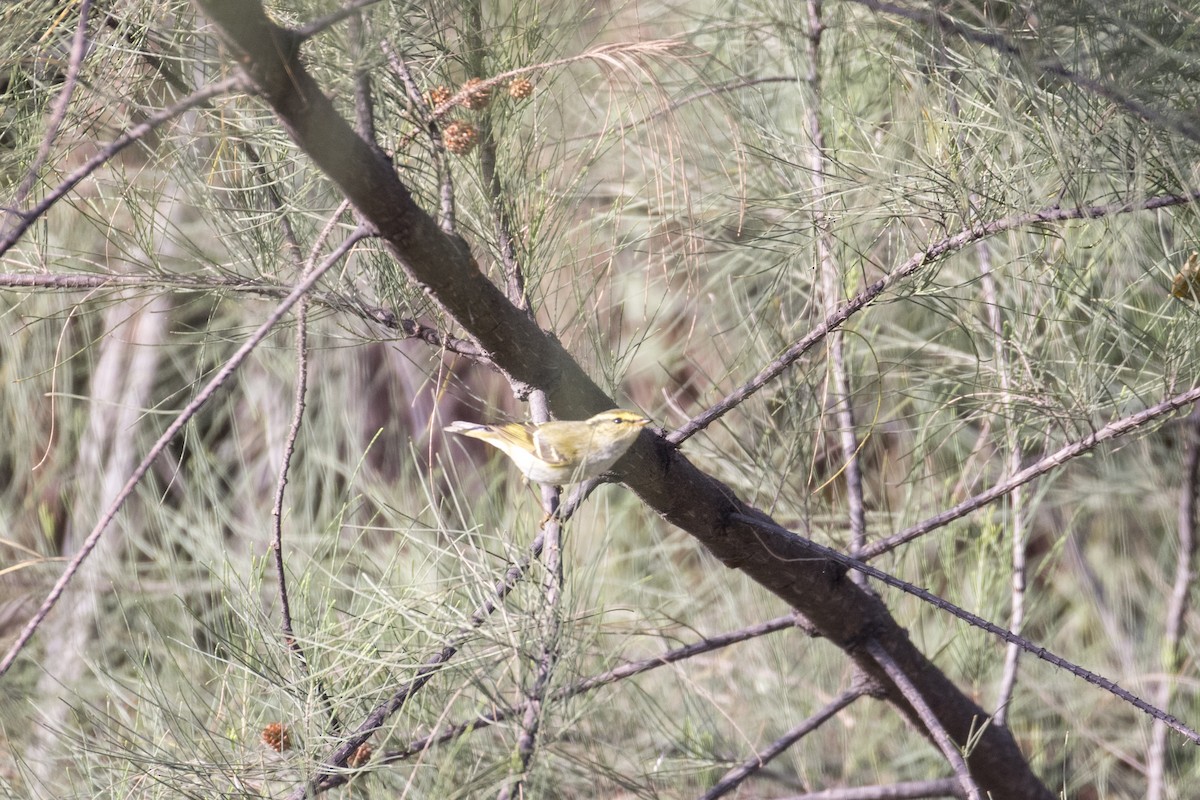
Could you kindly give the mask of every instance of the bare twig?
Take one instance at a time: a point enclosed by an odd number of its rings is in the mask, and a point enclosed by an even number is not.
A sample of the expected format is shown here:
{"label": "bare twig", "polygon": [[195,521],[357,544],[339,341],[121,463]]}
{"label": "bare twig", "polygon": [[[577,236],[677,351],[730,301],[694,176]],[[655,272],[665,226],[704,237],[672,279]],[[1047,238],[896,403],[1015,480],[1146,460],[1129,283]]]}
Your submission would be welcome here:
{"label": "bare twig", "polygon": [[859,556],[864,560],[869,560],[939,528],[1010,493],[1017,488],[1079,456],[1089,452],[1101,443],[1124,436],[1162,417],[1200,400],[1200,387],[1195,387],[1188,391],[1163,401],[1151,407],[1109,423],[1088,436],[1069,444],[986,490],[901,532],[869,545]]}
{"label": "bare twig", "polygon": [[[1163,675],[1153,695],[1155,704],[1163,708],[1170,702],[1176,677],[1182,665],[1180,647],[1184,622],[1189,606],[1188,598],[1192,589],[1195,570],[1194,563],[1197,546],[1196,526],[1197,520],[1197,500],[1200,493],[1200,405],[1189,416],[1185,430],[1186,440],[1183,479],[1180,489],[1178,520],[1178,550],[1176,558],[1176,573],[1166,615],[1161,651],[1163,662]],[[1159,721],[1155,721],[1152,731],[1152,738],[1147,758],[1147,800],[1158,800],[1163,796],[1167,746],[1167,727]]]}
{"label": "bare twig", "polygon": [[931,780],[902,782],[893,784],[832,789],[779,798],[777,800],[921,800],[925,798],[965,797],[961,784],[955,777]]}
{"label": "bare twig", "polygon": [[1041,659],[1109,692],[1155,719],[1160,720],[1195,743],[1200,744],[1200,733],[1161,709],[1136,696],[1107,679],[1059,656],[1006,629],[992,623],[936,595],[850,556],[819,544],[761,518],[744,514],[732,514],[732,519],[757,528],[787,535],[802,540],[807,548],[821,558],[864,573],[868,576],[920,599],[927,603],[1028,652]]}
{"label": "bare twig", "polygon": [[714,786],[701,796],[701,800],[716,800],[734,790],[750,777],[806,735],[816,730],[827,721],[866,693],[865,689],[856,687],[843,692],[816,712],[770,744],[767,748],[751,757],[722,777]]}
{"label": "bare twig", "polygon": [[[582,680],[554,692],[551,697],[554,702],[585,694],[629,677],[772,633],[797,627],[795,615],[787,615],[728,633],[705,638],[699,642],[675,649],[661,655],[626,663],[600,674]],[[512,709],[493,709],[468,721],[447,726],[440,730],[412,742],[402,749],[385,752],[376,759],[376,763],[390,763],[405,760],[432,747],[458,739],[462,736],[514,718],[525,713],[529,703],[527,701]],[[343,773],[323,776],[312,788],[314,792],[324,791],[345,784],[349,777]]]}
{"label": "bare twig", "polygon": [[88,48],[87,28],[90,20],[91,0],[82,0],[77,11],[79,17],[68,60],[67,70],[62,87],[53,104],[44,137],[26,173],[19,186],[13,202],[14,207],[22,205],[33,187],[41,170],[48,158],[66,115],[72,97],[79,82],[79,73]]}
{"label": "bare twig", "polygon": [[308,330],[307,303],[303,300],[297,305],[296,322],[296,363],[297,371],[294,391],[292,420],[285,440],[271,515],[273,528],[271,547],[275,565],[280,603],[281,625],[285,643],[299,661],[303,670],[307,675],[308,667],[306,656],[295,638],[287,585],[282,537],[283,529],[282,523],[284,499],[290,466],[295,449],[295,445],[303,420],[308,371],[308,353],[307,334]]}
{"label": "bare twig", "polygon": [[[100,275],[45,273],[29,274],[0,273],[0,288],[47,288],[63,290],[90,290],[135,286],[149,288],[164,288],[183,291],[223,291],[252,294],[274,298],[285,298],[292,289],[284,284],[266,282],[261,280],[213,276],[196,277],[189,275],[126,275],[122,274]],[[310,292],[309,303],[334,311],[351,314],[361,319],[373,322],[400,333],[406,338],[418,339],[438,349],[464,356],[480,363],[491,364],[490,360],[474,342],[448,335],[413,319],[397,317],[391,310],[367,304],[358,299],[332,292]]]}
{"label": "bare twig", "polygon": [[1137,201],[1066,208],[1049,207],[1034,212],[1019,214],[988,222],[975,222],[957,233],[942,239],[911,257],[888,275],[872,284],[829,316],[819,325],[788,348],[747,382],[667,436],[667,441],[677,445],[699,432],[757,392],[849,319],[875,301],[886,291],[926,267],[972,243],[999,233],[1040,224],[1073,220],[1096,219],[1143,210],[1149,210],[1200,202],[1200,190],[1178,195],[1162,195]]}
{"label": "bare twig", "polygon": [[517,746],[517,762],[512,765],[513,780],[502,787],[497,796],[498,800],[524,797],[525,778],[536,751],[546,693],[558,662],[558,649],[561,632],[561,599],[563,576],[561,552],[561,538],[562,526],[555,514],[559,489],[552,486],[542,486],[542,494],[546,512],[550,517],[543,526],[546,544],[542,554],[544,571],[542,611],[546,618],[534,681],[526,694]]}
{"label": "bare twig", "polygon": [[[821,294],[826,315],[835,314],[842,299],[838,266],[834,259],[833,244],[828,214],[828,194],[825,177],[830,165],[825,148],[825,141],[820,112],[823,102],[821,76],[820,49],[824,25],[821,0],[807,0],[808,47],[806,80],[812,97],[804,108],[810,142],[809,153],[809,171],[812,184],[812,213],[821,282]],[[845,338],[840,328],[829,333],[828,351],[832,385],[832,400],[843,461],[848,504],[849,529],[851,534],[850,554],[857,554],[866,543],[866,525],[860,450],[852,404],[852,389],[845,359]],[[864,580],[861,574],[855,573],[854,580]]]}
{"label": "bare twig", "polygon": [[958,744],[953,741],[936,716],[928,703],[908,677],[886,650],[877,640],[871,639],[865,643],[864,648],[873,657],[888,676],[894,681],[906,700],[910,703],[925,726],[927,731],[950,765],[969,800],[982,800],[982,793],[971,777],[968,767]]}
{"label": "bare twig", "polygon": [[798,626],[796,615],[790,614],[728,633],[704,638],[699,642],[666,653],[623,665],[596,676],[585,679],[555,694],[555,699],[562,699],[589,691],[655,668],[687,659],[700,654],[714,651],[741,642]]}
{"label": "bare twig", "polygon": [[398,689],[386,700],[375,707],[358,727],[321,761],[321,774],[294,789],[288,800],[303,800],[319,789],[332,787],[345,782],[345,776],[336,772],[344,768],[351,756],[377,732],[384,721],[403,707],[411,697],[421,690],[438,671],[455,656],[474,631],[494,613],[507,596],[525,577],[533,561],[542,555],[546,537],[543,531],[529,545],[529,555],[518,563],[512,564],[494,586],[492,596],[482,603],[472,614],[468,625],[445,642],[442,648],[424,661],[413,678]]}
{"label": "bare twig", "polygon": [[239,75],[210,85],[198,90],[179,102],[151,116],[143,122],[132,127],[100,150],[69,175],[40,201],[28,210],[4,209],[10,220],[0,238],[0,256],[5,255],[21,237],[44,213],[93,172],[127,147],[171,120],[223,94],[242,89],[246,84],[245,79]]}
{"label": "bare twig", "polygon": [[454,232],[456,227],[453,177],[440,128],[439,118],[435,117],[406,63],[403,57],[386,40],[381,42],[380,46],[392,69],[404,85],[411,104],[417,111],[420,118],[427,121],[426,129],[431,145],[430,149],[439,177],[439,209],[438,222],[442,230],[449,234]]}
{"label": "bare twig", "polygon": [[267,336],[274,327],[307,292],[361,239],[368,235],[364,229],[347,238],[317,269],[295,287],[292,291],[271,313],[263,323],[195,396],[172,422],[151,448],[82,544],[37,611],[21,632],[15,642],[0,662],[0,677],[5,674],[51,610],[84,561],[96,546],[105,531],[151,466],[171,441],[228,380],[248,356]]}
{"label": "bare twig", "polygon": [[[283,546],[283,524],[284,500],[290,467],[304,414],[308,372],[308,317],[309,297],[301,297],[296,307],[296,352],[297,374],[294,392],[292,421],[285,442],[271,515],[273,528],[271,548],[275,564],[280,603],[281,626],[285,644],[297,660],[304,675],[309,678],[311,673],[306,655],[295,636],[287,584]],[[317,255],[335,228],[337,221],[349,205],[344,201],[331,216],[315,242],[306,263],[301,266],[301,277],[308,277],[315,267]],[[322,681],[316,683],[317,693],[334,729],[341,728],[337,713]],[[286,226],[283,233],[291,249],[298,250],[299,244],[293,237],[290,226]]]}
{"label": "bare twig", "polygon": [[[1006,408],[1012,403],[1012,381],[1004,336],[997,284],[991,268],[991,249],[982,241],[977,247],[981,277],[981,287],[993,343],[993,357],[996,362],[1001,389],[1000,403]],[[1011,540],[1011,604],[1008,628],[1019,635],[1023,628],[1025,613],[1026,579],[1026,539],[1024,521],[1024,487],[1015,487],[1011,493],[1008,529]],[[1009,644],[1006,651],[994,714],[994,724],[1006,725],[1008,707],[1016,687],[1020,653],[1020,647]],[[1013,475],[1021,470],[1022,454],[1018,432],[1012,432],[1007,471]]]}
{"label": "bare twig", "polygon": [[[517,746],[517,761],[510,769],[511,782],[505,784],[497,795],[497,800],[509,800],[524,797],[525,778],[535,753],[544,705],[545,695],[558,660],[558,644],[561,633],[561,611],[560,604],[563,582],[563,567],[561,545],[562,522],[557,515],[562,488],[555,486],[541,485],[542,504],[546,515],[540,533],[544,536],[545,544],[541,557],[544,567],[542,612],[545,620],[535,678],[526,695]],[[533,422],[544,423],[551,419],[545,392],[535,390],[530,397],[530,410]],[[473,3],[472,8],[478,11],[478,5]]]}
{"label": "bare twig", "polygon": [[313,37],[344,20],[359,17],[362,10],[381,1],[379,0],[347,0],[340,9],[296,29],[296,35],[302,40]]}

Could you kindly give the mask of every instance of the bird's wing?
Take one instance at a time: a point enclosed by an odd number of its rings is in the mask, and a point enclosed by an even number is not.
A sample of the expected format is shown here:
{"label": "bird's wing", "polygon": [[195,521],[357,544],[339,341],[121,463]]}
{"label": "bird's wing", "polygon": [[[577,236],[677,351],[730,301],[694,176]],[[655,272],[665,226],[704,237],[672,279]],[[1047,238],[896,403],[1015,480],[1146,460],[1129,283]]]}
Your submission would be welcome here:
{"label": "bird's wing", "polygon": [[535,428],[528,433],[532,436],[533,452],[541,459],[554,466],[561,466],[570,463],[572,454],[553,444]]}

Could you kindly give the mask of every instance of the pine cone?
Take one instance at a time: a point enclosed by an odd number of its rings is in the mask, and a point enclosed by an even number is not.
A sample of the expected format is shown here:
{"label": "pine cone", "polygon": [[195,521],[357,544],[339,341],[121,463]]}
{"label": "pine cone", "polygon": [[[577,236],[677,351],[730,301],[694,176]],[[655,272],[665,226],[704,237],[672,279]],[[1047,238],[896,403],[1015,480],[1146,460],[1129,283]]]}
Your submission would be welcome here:
{"label": "pine cone", "polygon": [[442,105],[452,97],[452,92],[446,87],[440,85],[426,92],[424,98],[431,111]]}
{"label": "pine cone", "polygon": [[463,156],[470,152],[478,142],[478,133],[474,126],[469,123],[461,121],[456,121],[449,124],[443,132],[443,139],[447,150],[456,155]]}
{"label": "pine cone", "polygon": [[534,87],[530,81],[524,78],[517,78],[508,83],[508,92],[511,97],[516,100],[523,100],[528,98],[532,95]]}
{"label": "pine cone", "polygon": [[290,733],[284,725],[278,722],[267,725],[263,730],[261,736],[263,742],[268,746],[278,752],[282,752],[288,750],[292,747],[292,743]]}
{"label": "pine cone", "polygon": [[491,88],[475,88],[481,86],[483,82],[480,78],[471,78],[464,83],[462,89],[469,92],[462,102],[463,106],[471,110],[480,110],[487,107],[491,100]]}

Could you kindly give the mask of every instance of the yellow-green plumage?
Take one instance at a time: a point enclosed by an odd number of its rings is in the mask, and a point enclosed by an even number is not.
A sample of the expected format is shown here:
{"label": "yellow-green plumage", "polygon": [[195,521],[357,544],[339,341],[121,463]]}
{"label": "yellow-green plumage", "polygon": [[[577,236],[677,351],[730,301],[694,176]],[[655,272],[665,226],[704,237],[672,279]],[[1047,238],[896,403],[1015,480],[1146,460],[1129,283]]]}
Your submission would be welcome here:
{"label": "yellow-green plumage", "polygon": [[492,425],[456,421],[445,427],[447,431],[483,440],[496,447],[510,457],[525,476],[531,480],[542,484],[563,485],[582,481],[602,475],[628,450],[649,420],[637,412],[615,409],[578,421],[553,421],[539,425],[515,423]]}

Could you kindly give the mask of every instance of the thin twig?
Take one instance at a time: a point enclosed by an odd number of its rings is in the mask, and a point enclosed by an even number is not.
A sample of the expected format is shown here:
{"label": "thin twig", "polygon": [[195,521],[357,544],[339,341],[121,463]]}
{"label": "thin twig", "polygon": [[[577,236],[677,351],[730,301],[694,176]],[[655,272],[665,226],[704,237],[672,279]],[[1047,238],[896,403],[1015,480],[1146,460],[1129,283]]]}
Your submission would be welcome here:
{"label": "thin twig", "polygon": [[525,797],[525,779],[536,751],[547,690],[558,662],[558,646],[561,635],[561,603],[563,572],[561,552],[561,524],[555,515],[558,487],[542,486],[542,493],[546,511],[550,517],[542,527],[547,540],[542,555],[544,570],[542,613],[546,616],[546,628],[543,633],[535,678],[526,695],[517,744],[517,762],[512,765],[513,780],[502,787],[497,796],[498,800]]}
{"label": "thin twig", "polygon": [[[1024,629],[1027,561],[1026,554],[1027,543],[1024,521],[1024,487],[1017,487],[1011,492],[1009,514],[1009,535],[1011,539],[1011,557],[1009,629],[1018,634]],[[993,344],[993,352],[1001,388],[1000,404],[1007,409],[1012,403],[1012,378],[1010,374],[996,280],[991,268],[991,250],[984,241],[977,245],[981,279],[981,288]],[[1016,688],[1021,648],[1009,643],[1006,650],[1003,670],[995,706],[994,724],[1006,725],[1008,709]],[[1008,460],[1008,473],[1014,474],[1020,471],[1022,458],[1019,432],[1012,432],[1009,437],[1011,441]]]}
{"label": "thin twig", "polygon": [[271,514],[273,531],[271,546],[273,558],[275,563],[280,604],[281,626],[285,643],[298,659],[304,672],[308,673],[307,659],[295,636],[287,587],[282,538],[283,505],[290,467],[295,449],[295,445],[303,420],[308,371],[308,352],[307,335],[308,329],[307,304],[302,300],[297,304],[296,319],[296,363],[297,371],[293,399],[293,411],[291,423],[285,440]]}
{"label": "thin twig", "polygon": [[426,120],[426,129],[430,142],[430,149],[439,178],[439,211],[438,220],[439,226],[446,234],[454,234],[456,227],[454,189],[453,177],[440,128],[439,118],[434,115],[402,56],[394,50],[390,43],[385,40],[380,42],[380,47],[394,72],[400,79],[409,97],[410,104],[415,108],[420,119]]}
{"label": "thin twig", "polygon": [[822,558],[861,572],[886,584],[913,596],[1009,643],[1015,644],[1023,650],[1092,684],[1116,696],[1155,719],[1160,720],[1195,743],[1200,744],[1200,733],[1166,712],[1131,693],[1105,678],[1059,656],[1010,631],[969,612],[942,598],[853,557],[819,544],[762,518],[739,513],[729,515],[731,520],[776,533],[792,536],[804,542],[804,546]]}
{"label": "thin twig", "polygon": [[[546,517],[540,529],[546,541],[541,557],[544,566],[542,611],[545,621],[535,679],[527,692],[517,745],[517,761],[510,770],[512,781],[505,784],[497,795],[497,800],[509,800],[524,797],[525,778],[536,751],[546,692],[558,661],[558,644],[561,634],[561,600],[563,581],[562,540],[562,523],[557,514],[561,495],[561,487],[541,485],[541,496]],[[551,419],[546,393],[539,390],[530,395],[530,410],[533,422],[544,423]],[[468,25],[469,29],[476,30],[477,25]],[[477,2],[470,7],[478,10]]]}
{"label": "thin twig", "polygon": [[965,797],[961,784],[955,777],[929,780],[900,782],[892,784],[852,787],[817,791],[789,797],[781,797],[776,800],[921,800],[925,798]]}
{"label": "thin twig", "polygon": [[[1001,390],[998,405],[984,423],[975,447],[964,464],[955,491],[950,496],[955,499],[971,489],[968,470],[988,442],[992,426],[992,419],[1012,406],[1012,381],[1004,334],[997,282],[992,269],[992,251],[988,241],[979,241],[975,246],[980,275],[980,288],[992,341],[992,356],[995,362]],[[1025,613],[1026,579],[1026,541],[1024,526],[1024,492],[1021,486],[1012,491],[1010,502],[1011,570],[1010,574],[1011,598],[1009,629],[1018,634],[1022,632]],[[1010,643],[1006,648],[1003,670],[993,717],[994,725],[1006,725],[1009,704],[1015,692],[1021,649]],[[1008,470],[1011,475],[1020,470],[1022,457],[1019,432],[1011,428],[1008,437],[1010,441]],[[951,90],[949,97],[950,110],[956,122],[961,122],[958,95],[959,76],[956,70],[949,68]],[[969,195],[968,217],[972,222],[980,220],[977,193],[971,191]],[[955,133],[960,152],[968,152],[969,144],[960,125]],[[939,41],[939,66],[946,69],[950,60],[941,41]]]}
{"label": "thin twig", "polygon": [[[103,275],[44,273],[0,273],[0,288],[45,288],[65,290],[89,290],[135,286],[150,288],[160,287],[183,291],[223,291],[252,294],[273,298],[284,298],[292,289],[284,284],[266,283],[262,280],[214,276],[197,277],[189,275]],[[373,322],[400,333],[406,338],[419,339],[438,349],[464,356],[480,363],[490,365],[491,361],[473,341],[450,336],[410,318],[399,318],[391,310],[336,293],[323,291],[309,293],[310,303],[333,311],[351,314],[363,320]]]}
{"label": "thin twig", "polygon": [[[835,262],[828,210],[828,192],[825,179],[830,163],[826,150],[820,112],[823,101],[821,78],[820,48],[824,26],[821,0],[807,0],[808,47],[806,80],[811,96],[804,109],[809,138],[809,171],[812,184],[811,207],[821,282],[821,295],[826,315],[835,313],[842,298],[838,266]],[[845,338],[841,329],[830,332],[828,346],[829,360],[832,382],[832,401],[844,466],[850,534],[850,554],[857,554],[866,543],[866,520],[860,450],[852,404],[852,388],[845,358]],[[866,580],[858,572],[853,577],[858,581]]]}
{"label": "thin twig", "polygon": [[84,561],[96,546],[105,531],[151,466],[171,441],[228,380],[250,354],[267,336],[274,327],[290,310],[359,240],[368,236],[366,230],[360,230],[346,239],[312,274],[298,284],[246,341],[186,406],[153,445],[82,544],[37,611],[27,624],[0,663],[0,676],[4,675],[54,606]]}
{"label": "thin twig", "polygon": [[876,639],[869,639],[863,647],[896,685],[900,692],[913,708],[936,745],[950,765],[962,787],[968,800],[982,800],[982,793],[972,778],[968,767],[958,744],[953,741],[933,711],[929,704],[909,679],[907,674],[895,661],[883,646]]}
{"label": "thin twig", "polygon": [[[797,618],[793,615],[788,615],[723,634],[707,637],[698,642],[655,656],[624,664],[555,691],[550,697],[555,702],[584,694],[633,676],[773,633],[797,627]],[[374,762],[378,764],[402,761],[438,745],[453,741],[467,734],[514,718],[525,713],[528,702],[509,709],[493,709],[468,721],[449,725],[440,730],[413,741],[401,749],[382,753]],[[348,776],[343,773],[324,776],[313,788],[313,792],[322,792],[348,782]]]}
{"label": "thin twig", "polygon": [[701,800],[715,800],[731,792],[802,738],[817,729],[827,721],[866,693],[864,688],[855,687],[844,692],[758,753],[724,775],[714,786],[701,796]]}
{"label": "thin twig", "polygon": [[1116,420],[1102,427],[1086,437],[1063,447],[988,489],[903,531],[869,545],[859,556],[866,561],[942,527],[1010,493],[1017,488],[1079,456],[1086,454],[1102,443],[1131,433],[1161,417],[1200,401],[1200,385],[1144,410]]}
{"label": "thin twig", "polygon": [[[454,657],[476,629],[480,627],[500,606],[509,593],[524,579],[533,561],[541,557],[546,541],[546,531],[542,530],[531,543],[526,558],[510,566],[494,586],[492,595],[473,612],[467,625],[447,640],[441,649],[426,659],[418,669],[415,676],[398,689],[386,700],[376,706],[356,729],[322,760],[318,775],[295,789],[288,800],[302,800],[314,792],[345,783],[345,776],[337,771],[345,768],[350,757],[377,732],[385,720],[402,708],[412,696],[422,689],[439,670]],[[565,521],[568,511],[561,511],[558,516]]]}
{"label": "thin twig", "polygon": [[79,82],[79,73],[88,48],[87,28],[90,20],[91,0],[81,0],[78,11],[79,18],[68,59],[67,70],[61,90],[55,99],[47,125],[46,132],[32,161],[19,186],[13,202],[14,207],[22,205],[35,184],[42,168],[48,159],[65,117],[75,90]]}
{"label": "thin twig", "polygon": [[340,9],[296,29],[294,33],[301,41],[311,38],[344,20],[358,17],[363,9],[382,1],[380,0],[348,0]]}
{"label": "thin twig", "polygon": [[198,90],[179,102],[151,116],[143,122],[133,126],[95,154],[74,171],[40,201],[28,210],[22,211],[12,208],[3,210],[9,218],[16,220],[5,226],[7,230],[0,237],[0,256],[6,254],[28,229],[49,209],[89,175],[127,147],[152,132],[165,123],[205,103],[213,98],[246,87],[245,78],[240,75],[217,82]]}
{"label": "thin twig", "polygon": [[[271,515],[273,528],[271,548],[275,564],[280,603],[281,627],[285,644],[295,657],[305,678],[312,676],[306,655],[295,635],[287,584],[283,546],[283,517],[285,492],[296,443],[304,416],[308,371],[308,314],[309,300],[306,296],[301,298],[296,308],[296,351],[297,373],[294,391],[292,420],[285,441]],[[317,255],[334,231],[337,221],[349,206],[344,200],[316,239],[306,263],[299,265],[301,277],[308,277],[315,267]],[[323,681],[318,680],[316,684],[317,694],[334,730],[341,729],[341,724]],[[298,250],[300,244],[292,237],[291,226],[286,226],[284,235],[291,249]]]}
{"label": "thin twig", "polygon": [[1137,201],[1066,208],[1049,207],[1033,212],[1014,215],[989,222],[975,222],[955,234],[943,238],[910,258],[887,276],[870,285],[806,335],[787,348],[782,354],[760,370],[758,374],[666,437],[669,443],[677,445],[699,432],[757,392],[849,319],[875,301],[887,290],[928,266],[972,243],[999,233],[1039,224],[1073,220],[1096,219],[1135,211],[1160,209],[1200,201],[1200,190],[1178,195],[1162,195]]}
{"label": "thin twig", "polygon": [[[1189,416],[1185,430],[1186,442],[1182,485],[1180,491],[1178,518],[1178,551],[1176,557],[1176,572],[1165,620],[1161,650],[1163,662],[1163,675],[1153,695],[1154,704],[1164,708],[1170,702],[1176,678],[1182,664],[1180,645],[1195,573],[1197,501],[1200,490],[1200,405]],[[1167,749],[1166,726],[1156,720],[1152,730],[1152,738],[1147,758],[1147,800],[1158,800],[1163,796]]]}

